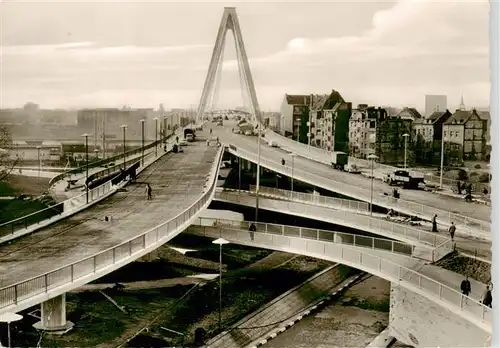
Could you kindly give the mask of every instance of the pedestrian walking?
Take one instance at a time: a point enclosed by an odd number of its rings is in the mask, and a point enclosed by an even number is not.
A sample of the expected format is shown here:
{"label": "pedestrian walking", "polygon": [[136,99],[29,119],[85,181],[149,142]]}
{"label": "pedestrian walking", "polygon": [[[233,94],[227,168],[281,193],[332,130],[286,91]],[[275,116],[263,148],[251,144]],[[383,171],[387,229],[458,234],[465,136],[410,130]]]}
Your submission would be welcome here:
{"label": "pedestrian walking", "polygon": [[484,195],[488,195],[488,189],[485,187],[484,186],[483,193]]}
{"label": "pedestrian walking", "polygon": [[451,226],[449,228],[449,232],[452,242],[454,241],[454,236],[456,231],[456,227],[454,223],[455,222],[451,222]]}
{"label": "pedestrian walking", "polygon": [[[464,296],[469,296],[469,295],[471,291],[471,285],[467,275],[466,277],[461,283],[460,288]],[[465,303],[467,303],[467,299],[465,299]]]}
{"label": "pedestrian walking", "polygon": [[482,303],[486,306],[492,308],[492,296],[491,292],[490,285],[488,285],[483,295],[483,299]]}
{"label": "pedestrian walking", "polygon": [[432,232],[436,232],[437,234],[438,230],[437,227],[437,223],[436,218],[437,220],[437,214],[435,214],[432,219]]}
{"label": "pedestrian walking", "polygon": [[151,200],[152,198],[152,189],[149,183],[147,184],[146,185],[146,190],[147,196],[147,200]]}
{"label": "pedestrian walking", "polygon": [[462,192],[461,187],[461,182],[459,181],[457,181],[457,188],[458,194],[461,194],[461,190]]}

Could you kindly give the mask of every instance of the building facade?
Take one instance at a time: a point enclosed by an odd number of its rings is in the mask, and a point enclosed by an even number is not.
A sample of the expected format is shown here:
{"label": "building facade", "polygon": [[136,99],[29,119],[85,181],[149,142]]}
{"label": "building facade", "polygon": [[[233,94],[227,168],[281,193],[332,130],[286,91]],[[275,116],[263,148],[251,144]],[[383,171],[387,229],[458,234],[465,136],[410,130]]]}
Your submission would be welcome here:
{"label": "building facade", "polygon": [[365,104],[360,104],[356,109],[352,110],[352,114],[349,123],[349,152],[351,156],[366,159],[371,154],[375,154],[376,140],[376,133],[377,123],[383,121],[387,116],[387,111],[382,108],[370,107]]}
{"label": "building facade", "polygon": [[285,136],[304,143],[307,143],[307,133],[308,129],[307,122],[309,122],[309,110],[311,103],[311,95],[291,95],[285,94],[284,98],[281,104],[280,111],[281,116],[280,121],[281,134]]}
{"label": "building facade", "polygon": [[452,152],[457,152],[457,156],[459,160],[486,160],[487,153],[488,131],[488,121],[480,117],[476,110],[474,109],[470,111],[458,110],[443,124],[443,134],[446,150]]}
{"label": "building facade", "polygon": [[377,123],[376,130],[376,138],[375,153],[379,158],[380,162],[388,164],[397,165],[403,164],[405,151],[405,134],[409,135],[407,142],[407,156],[408,164],[410,161],[411,153],[409,148],[412,141],[412,120],[408,118],[394,117],[389,117]]}

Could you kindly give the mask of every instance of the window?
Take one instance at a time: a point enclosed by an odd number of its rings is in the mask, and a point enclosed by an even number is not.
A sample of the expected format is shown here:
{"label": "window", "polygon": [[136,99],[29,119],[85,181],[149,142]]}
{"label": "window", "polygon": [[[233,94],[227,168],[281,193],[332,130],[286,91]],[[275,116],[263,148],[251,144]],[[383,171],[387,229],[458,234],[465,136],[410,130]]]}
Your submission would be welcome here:
{"label": "window", "polygon": [[455,131],[455,137],[457,137],[458,139],[459,133],[458,131],[457,131]]}
{"label": "window", "polygon": [[444,131],[444,137],[448,136],[447,135],[447,131]]}

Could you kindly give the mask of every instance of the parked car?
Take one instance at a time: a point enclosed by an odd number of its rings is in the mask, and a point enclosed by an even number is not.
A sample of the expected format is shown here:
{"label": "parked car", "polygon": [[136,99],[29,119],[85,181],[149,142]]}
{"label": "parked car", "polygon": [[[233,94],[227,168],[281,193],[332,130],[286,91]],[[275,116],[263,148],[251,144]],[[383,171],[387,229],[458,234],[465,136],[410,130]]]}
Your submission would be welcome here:
{"label": "parked car", "polygon": [[179,146],[187,146],[188,144],[188,143],[185,139],[181,139],[179,142]]}

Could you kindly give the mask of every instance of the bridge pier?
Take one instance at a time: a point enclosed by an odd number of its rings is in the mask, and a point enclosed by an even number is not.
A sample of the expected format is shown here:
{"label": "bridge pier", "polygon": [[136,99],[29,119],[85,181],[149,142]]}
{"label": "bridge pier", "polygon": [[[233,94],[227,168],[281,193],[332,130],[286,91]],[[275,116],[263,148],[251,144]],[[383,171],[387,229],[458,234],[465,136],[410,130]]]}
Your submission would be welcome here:
{"label": "bridge pier", "polygon": [[391,283],[390,300],[389,331],[389,335],[396,338],[398,341],[416,348],[433,347],[477,347],[486,346],[488,339],[490,336],[487,332],[462,317],[459,313],[453,312],[420,295],[394,283]]}
{"label": "bridge pier", "polygon": [[69,331],[73,328],[74,324],[70,321],[66,321],[66,299],[65,294],[63,294],[41,303],[41,320],[33,325],[34,328],[45,331],[48,333],[61,335]]}

